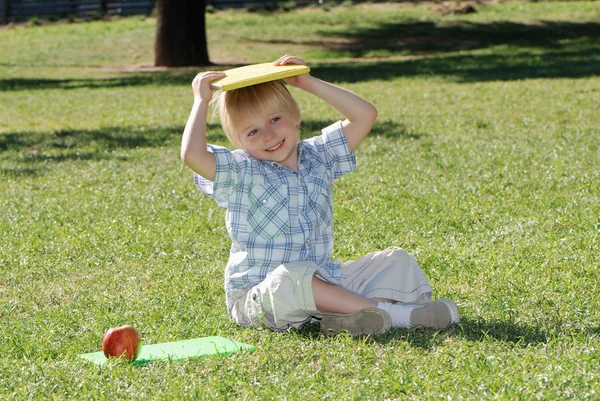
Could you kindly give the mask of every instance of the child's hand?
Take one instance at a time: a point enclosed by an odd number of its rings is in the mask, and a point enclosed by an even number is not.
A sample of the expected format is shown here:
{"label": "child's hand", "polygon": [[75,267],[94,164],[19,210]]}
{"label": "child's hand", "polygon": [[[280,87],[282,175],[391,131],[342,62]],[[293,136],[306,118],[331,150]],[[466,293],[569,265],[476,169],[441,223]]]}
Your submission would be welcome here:
{"label": "child's hand", "polygon": [[194,79],[192,83],[192,87],[194,96],[194,101],[198,102],[202,100],[209,101],[211,100],[213,92],[210,86],[211,82],[225,77],[227,75],[225,73],[218,71],[206,71],[208,72],[199,73]]}
{"label": "child's hand", "polygon": [[[272,63],[275,65],[288,65],[292,64],[299,65],[306,65],[305,61],[298,57],[294,56],[284,55],[277,60]],[[300,75],[293,77],[284,79],[284,81],[291,85],[295,87],[302,88],[304,84],[308,83],[308,81],[312,78],[308,73]]]}

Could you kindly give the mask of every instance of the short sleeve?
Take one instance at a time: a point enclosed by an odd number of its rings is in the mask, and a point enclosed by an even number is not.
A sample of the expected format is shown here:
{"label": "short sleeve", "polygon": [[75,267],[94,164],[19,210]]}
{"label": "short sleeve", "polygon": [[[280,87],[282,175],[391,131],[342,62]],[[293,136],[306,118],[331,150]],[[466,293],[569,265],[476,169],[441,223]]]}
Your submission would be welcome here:
{"label": "short sleeve", "polygon": [[241,152],[231,151],[223,147],[215,145],[207,145],[207,150],[215,156],[216,164],[215,180],[211,181],[194,172],[194,181],[196,185],[201,191],[214,199],[220,207],[228,208],[228,200],[234,187],[239,184],[241,173],[244,167],[247,163],[247,157]]}
{"label": "short sleeve", "polygon": [[349,151],[347,141],[342,128],[342,122],[338,121],[322,130],[322,135],[314,138],[315,144],[325,162],[333,173],[332,179],[336,179],[345,174],[356,170],[356,159],[355,154]]}

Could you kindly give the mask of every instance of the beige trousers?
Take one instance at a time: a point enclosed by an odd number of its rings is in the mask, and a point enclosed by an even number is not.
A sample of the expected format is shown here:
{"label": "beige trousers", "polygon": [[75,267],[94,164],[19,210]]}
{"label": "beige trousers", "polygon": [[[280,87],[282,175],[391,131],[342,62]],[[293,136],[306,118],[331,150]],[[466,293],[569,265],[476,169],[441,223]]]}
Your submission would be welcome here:
{"label": "beige trousers", "polygon": [[[293,262],[279,266],[266,277],[264,281],[248,290],[240,290],[233,293],[233,307],[229,312],[232,319],[239,324],[245,326],[258,326],[263,325],[276,330],[282,330],[292,327],[299,327],[322,315],[316,308],[312,288],[312,280],[313,274],[326,281],[333,282],[331,278],[313,262]],[[370,254],[356,261],[348,262],[341,265],[341,279],[340,286],[369,298],[387,298],[403,303],[421,303],[431,300],[432,290],[416,260],[404,250],[397,248],[393,248]]]}

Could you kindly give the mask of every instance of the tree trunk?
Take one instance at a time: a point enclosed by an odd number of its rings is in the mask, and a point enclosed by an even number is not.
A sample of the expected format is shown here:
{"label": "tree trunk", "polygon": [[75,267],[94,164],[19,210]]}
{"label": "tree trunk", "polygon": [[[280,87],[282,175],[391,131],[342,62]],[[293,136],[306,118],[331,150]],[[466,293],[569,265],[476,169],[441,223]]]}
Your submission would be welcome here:
{"label": "tree trunk", "polygon": [[104,16],[106,16],[108,13],[108,0],[101,0],[100,3],[101,14]]}
{"label": "tree trunk", "polygon": [[5,4],[5,19],[8,20],[14,15],[12,15],[13,13],[12,6],[13,0],[7,0]]}
{"label": "tree trunk", "polygon": [[155,66],[171,66],[175,67],[186,66],[197,66],[210,65],[207,47],[205,24],[205,11],[206,5],[205,0],[157,0],[156,4],[157,18],[155,46]]}

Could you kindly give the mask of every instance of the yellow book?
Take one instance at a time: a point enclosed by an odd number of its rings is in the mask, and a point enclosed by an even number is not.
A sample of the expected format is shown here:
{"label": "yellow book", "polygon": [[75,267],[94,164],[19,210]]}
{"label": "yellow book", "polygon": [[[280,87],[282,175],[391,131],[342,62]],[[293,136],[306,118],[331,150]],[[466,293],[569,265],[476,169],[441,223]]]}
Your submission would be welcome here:
{"label": "yellow book", "polygon": [[226,73],[226,77],[211,83],[211,87],[216,90],[227,91],[262,83],[292,77],[310,72],[310,67],[303,65],[289,65],[277,66],[270,63],[260,63],[222,71]]}

